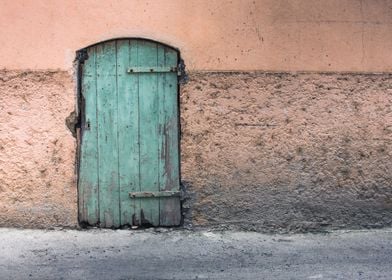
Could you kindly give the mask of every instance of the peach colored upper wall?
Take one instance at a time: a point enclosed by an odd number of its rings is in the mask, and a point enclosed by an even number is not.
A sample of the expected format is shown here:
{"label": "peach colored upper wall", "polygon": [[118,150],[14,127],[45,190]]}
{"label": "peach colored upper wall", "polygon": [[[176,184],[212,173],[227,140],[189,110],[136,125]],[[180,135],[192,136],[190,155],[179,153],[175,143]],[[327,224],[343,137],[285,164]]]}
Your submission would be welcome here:
{"label": "peach colored upper wall", "polygon": [[257,70],[288,71],[392,71],[392,0],[214,0],[114,0],[110,1],[96,0],[0,0],[0,68],[23,69],[71,69],[76,50],[100,41],[118,37],[142,37],[154,39],[179,48],[188,68],[192,70]]}

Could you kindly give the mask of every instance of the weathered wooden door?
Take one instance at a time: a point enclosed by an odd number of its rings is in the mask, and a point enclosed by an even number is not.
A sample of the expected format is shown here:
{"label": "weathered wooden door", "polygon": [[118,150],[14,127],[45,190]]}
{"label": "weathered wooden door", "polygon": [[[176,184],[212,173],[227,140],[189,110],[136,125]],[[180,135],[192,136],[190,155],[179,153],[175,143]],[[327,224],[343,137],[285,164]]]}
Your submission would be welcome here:
{"label": "weathered wooden door", "polygon": [[81,223],[103,227],[120,227],[126,225],[176,226],[180,224],[179,170],[178,117],[177,52],[169,47],[151,41],[136,39],[107,41],[106,42],[87,48],[88,57],[83,66],[81,87],[82,91],[82,115],[80,156],[78,189],[79,193],[79,219]]}

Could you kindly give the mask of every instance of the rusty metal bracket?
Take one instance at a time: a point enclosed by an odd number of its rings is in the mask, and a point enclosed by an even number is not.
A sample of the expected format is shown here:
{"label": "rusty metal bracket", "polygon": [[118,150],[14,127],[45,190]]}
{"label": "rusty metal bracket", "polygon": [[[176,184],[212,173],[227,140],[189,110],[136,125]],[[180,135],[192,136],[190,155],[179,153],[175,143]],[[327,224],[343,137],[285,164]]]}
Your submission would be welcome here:
{"label": "rusty metal bracket", "polygon": [[81,49],[76,52],[76,56],[75,61],[76,59],[79,63],[83,64],[85,60],[89,59],[88,58],[88,54],[87,49]]}
{"label": "rusty metal bracket", "polygon": [[[75,56],[76,70],[77,82],[76,89],[77,93],[76,112],[76,117],[77,121],[75,125],[75,128],[81,128],[81,124],[84,122],[84,112],[85,108],[84,99],[82,93],[82,86],[83,66],[85,61],[89,58],[87,49],[85,48],[77,51]],[[83,133],[83,131],[80,132]]]}
{"label": "rusty metal bracket", "polygon": [[129,193],[129,197],[134,198],[147,198],[166,197],[180,197],[181,194],[180,191],[160,191],[156,192],[131,192]]}
{"label": "rusty metal bracket", "polygon": [[185,70],[185,66],[184,62],[181,58],[177,66],[164,66],[144,67],[131,67],[126,70],[128,74],[149,73],[165,73],[176,72],[178,77],[178,83],[181,84],[185,84],[188,80],[188,76]]}

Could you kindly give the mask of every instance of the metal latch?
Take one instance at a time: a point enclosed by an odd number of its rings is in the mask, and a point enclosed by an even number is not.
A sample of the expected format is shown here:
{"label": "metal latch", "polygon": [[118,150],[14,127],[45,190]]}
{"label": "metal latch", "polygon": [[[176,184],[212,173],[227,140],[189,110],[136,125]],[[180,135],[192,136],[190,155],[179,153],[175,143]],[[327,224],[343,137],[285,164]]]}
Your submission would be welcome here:
{"label": "metal latch", "polygon": [[130,192],[129,195],[132,198],[147,198],[163,197],[179,197],[180,195],[180,191],[158,191],[156,192]]}

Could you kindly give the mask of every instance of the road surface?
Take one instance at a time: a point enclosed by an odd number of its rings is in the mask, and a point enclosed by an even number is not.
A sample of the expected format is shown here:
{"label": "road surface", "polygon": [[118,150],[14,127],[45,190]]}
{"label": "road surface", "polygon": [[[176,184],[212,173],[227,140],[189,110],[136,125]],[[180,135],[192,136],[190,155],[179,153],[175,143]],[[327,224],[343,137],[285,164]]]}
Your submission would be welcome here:
{"label": "road surface", "polygon": [[271,235],[247,232],[219,232],[154,229],[133,231],[129,230],[30,230],[0,229],[0,279],[123,279],[292,279],[392,279],[392,229],[361,231],[339,231],[322,234]]}

